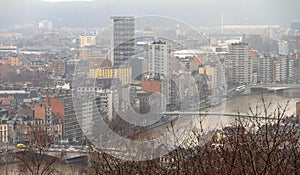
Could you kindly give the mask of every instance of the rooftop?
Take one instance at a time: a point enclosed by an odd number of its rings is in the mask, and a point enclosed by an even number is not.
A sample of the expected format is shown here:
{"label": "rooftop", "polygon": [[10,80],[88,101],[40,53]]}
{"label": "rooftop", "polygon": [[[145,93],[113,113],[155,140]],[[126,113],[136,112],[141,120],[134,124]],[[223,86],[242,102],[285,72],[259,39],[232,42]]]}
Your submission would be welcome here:
{"label": "rooftop", "polygon": [[0,90],[0,94],[25,94],[30,93],[25,91],[25,90]]}

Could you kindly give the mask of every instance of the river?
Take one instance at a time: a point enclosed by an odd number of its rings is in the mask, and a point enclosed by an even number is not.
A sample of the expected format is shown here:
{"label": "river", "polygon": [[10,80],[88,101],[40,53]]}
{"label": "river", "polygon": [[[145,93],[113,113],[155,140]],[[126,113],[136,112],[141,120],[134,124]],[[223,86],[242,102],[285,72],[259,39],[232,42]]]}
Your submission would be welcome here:
{"label": "river", "polygon": [[[244,95],[234,97],[225,101],[220,105],[216,107],[210,108],[206,111],[216,112],[222,114],[222,113],[247,114],[251,115],[250,108],[251,108],[253,112],[264,116],[264,110],[263,99],[266,106],[269,106],[267,111],[269,115],[275,111],[279,106],[281,111],[287,106],[285,114],[288,116],[294,115],[296,112],[296,102],[300,102],[300,89],[288,89],[290,90],[285,90],[281,92],[275,93],[264,93],[266,94],[259,93]],[[209,130],[214,129],[220,129],[220,128],[230,124],[235,121],[235,117],[228,117],[220,115],[218,116],[206,116],[203,123],[205,128]]]}

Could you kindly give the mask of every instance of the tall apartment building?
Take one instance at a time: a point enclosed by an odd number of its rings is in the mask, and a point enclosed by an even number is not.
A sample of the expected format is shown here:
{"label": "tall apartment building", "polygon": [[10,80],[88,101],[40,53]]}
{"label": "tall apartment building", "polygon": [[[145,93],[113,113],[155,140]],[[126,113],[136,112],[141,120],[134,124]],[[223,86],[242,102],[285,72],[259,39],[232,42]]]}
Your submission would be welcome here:
{"label": "tall apartment building", "polygon": [[225,62],[226,62],[228,81],[229,84],[237,84],[235,85],[244,84],[248,84],[252,82],[252,77],[251,79],[252,71],[252,61],[249,56],[249,47],[247,43],[243,43],[241,42],[239,43],[234,43],[230,45],[229,46],[229,53],[228,57]]}
{"label": "tall apartment building", "polygon": [[153,78],[158,78],[160,81],[161,107],[161,111],[165,111],[168,104],[169,105],[171,101],[171,82],[170,73],[171,53],[171,46],[165,42],[159,41],[158,42],[154,42],[149,46],[149,50],[148,63],[149,63],[148,68],[148,74],[150,79]]}
{"label": "tall apartment building", "polygon": [[154,78],[157,75],[162,75],[169,76],[170,74],[171,53],[171,47],[168,43],[167,45],[166,42],[159,41],[157,42],[152,42],[154,43],[150,44],[149,51],[149,56],[148,61],[149,59],[148,71],[150,75],[150,78]]}
{"label": "tall apartment building", "polygon": [[275,58],[274,57],[273,66],[273,81],[276,82],[285,83],[287,79],[287,57],[285,56],[279,56]]}
{"label": "tall apartment building", "polygon": [[272,68],[273,62],[273,58],[271,56],[265,55],[261,55],[258,59],[258,65],[257,74],[257,78],[259,83],[271,83],[272,81],[272,74],[273,70]]}
{"label": "tall apartment building", "polygon": [[293,59],[288,58],[287,60],[287,64],[286,65],[287,71],[286,75],[287,75],[286,79],[287,83],[295,82],[296,80],[296,71],[295,64],[295,60]]}
{"label": "tall apartment building", "polygon": [[296,82],[299,83],[300,81],[300,59],[295,59],[294,62],[294,70],[295,68],[294,77]]}
{"label": "tall apartment building", "polygon": [[135,28],[134,17],[130,16],[113,16],[115,17],[111,17],[111,49],[110,58],[112,65],[117,66],[121,65],[135,54]]}

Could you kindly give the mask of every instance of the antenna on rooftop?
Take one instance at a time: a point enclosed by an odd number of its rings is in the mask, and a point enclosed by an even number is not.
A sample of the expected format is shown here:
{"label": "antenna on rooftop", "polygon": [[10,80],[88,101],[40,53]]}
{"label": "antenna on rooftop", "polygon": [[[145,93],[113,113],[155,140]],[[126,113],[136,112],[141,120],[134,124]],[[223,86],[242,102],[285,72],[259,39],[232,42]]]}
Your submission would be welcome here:
{"label": "antenna on rooftop", "polygon": [[224,16],[222,11],[221,16],[221,34],[225,33],[224,32]]}

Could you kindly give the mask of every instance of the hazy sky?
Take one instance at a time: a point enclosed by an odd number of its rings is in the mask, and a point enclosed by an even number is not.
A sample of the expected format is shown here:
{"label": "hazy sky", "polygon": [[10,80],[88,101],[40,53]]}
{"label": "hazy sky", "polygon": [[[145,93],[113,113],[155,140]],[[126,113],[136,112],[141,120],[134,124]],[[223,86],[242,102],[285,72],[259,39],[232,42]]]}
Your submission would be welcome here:
{"label": "hazy sky", "polygon": [[222,11],[224,14],[224,20],[225,24],[255,24],[279,24],[288,27],[291,20],[300,20],[300,0],[84,0],[77,2],[81,0],[0,0],[0,27],[12,27],[16,24],[31,23],[37,25],[38,20],[45,19],[52,20],[56,26],[60,25],[78,27],[84,27],[107,26],[109,23],[109,17],[115,15],[135,15],[139,16],[148,15],[156,15],[169,16],[183,21],[195,27],[204,26],[215,26],[220,24],[220,18]]}

